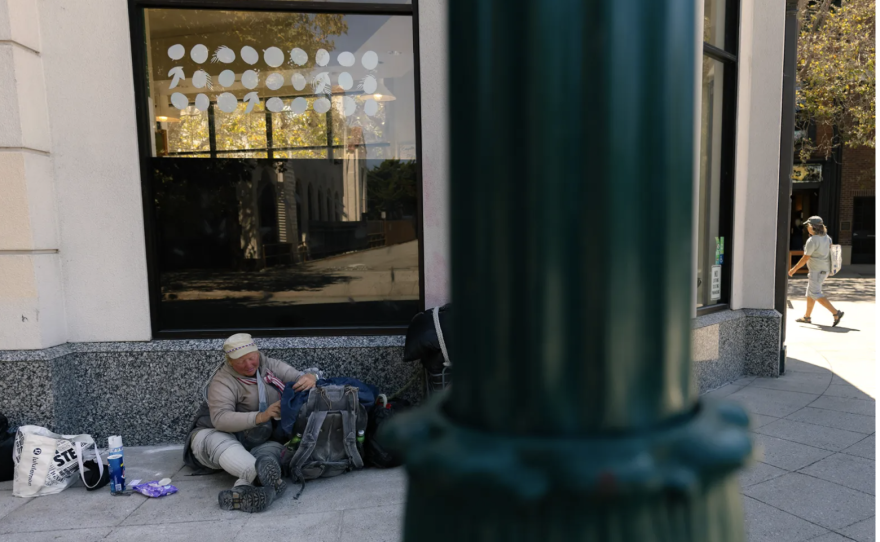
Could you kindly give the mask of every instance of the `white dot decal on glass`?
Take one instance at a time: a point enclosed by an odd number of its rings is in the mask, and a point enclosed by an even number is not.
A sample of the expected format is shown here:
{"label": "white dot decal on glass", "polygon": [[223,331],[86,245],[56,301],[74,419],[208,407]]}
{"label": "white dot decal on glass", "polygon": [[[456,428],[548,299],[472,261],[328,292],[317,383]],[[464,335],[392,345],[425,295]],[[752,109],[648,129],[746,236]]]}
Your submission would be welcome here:
{"label": "white dot decal on glass", "polygon": [[299,73],[295,73],[292,77],[292,83],[295,89],[299,91],[303,90],[307,86],[307,81],[304,76]]}
{"label": "white dot decal on glass", "polygon": [[210,100],[208,96],[201,93],[197,95],[195,102],[196,108],[200,111],[207,111],[210,105]]}
{"label": "white dot decal on glass", "polygon": [[345,90],[350,90],[353,86],[354,82],[352,76],[347,72],[342,72],[338,77],[338,82],[341,87]]}
{"label": "white dot decal on glass", "polygon": [[197,88],[204,88],[207,84],[207,80],[208,78],[207,73],[203,70],[197,70],[192,77],[192,81],[193,85]]}
{"label": "white dot decal on glass", "polygon": [[278,90],[283,86],[284,82],[284,78],[281,74],[277,73],[272,73],[267,77],[266,81],[266,85],[269,89],[274,90]]}
{"label": "white dot decal on glass", "polygon": [[331,104],[330,100],[326,98],[318,98],[314,103],[313,107],[316,112],[321,114],[326,113],[330,110]]}
{"label": "white dot decal on glass", "polygon": [[277,97],[273,97],[266,101],[266,107],[269,111],[277,113],[283,111],[285,106],[283,100]]}
{"label": "white dot decal on glass", "polygon": [[293,100],[291,104],[291,109],[296,115],[301,114],[305,112],[308,106],[308,103],[306,99],[301,97],[298,97]]}
{"label": "white dot decal on glass", "polygon": [[193,61],[199,64],[204,63],[208,58],[208,48],[200,43],[192,48],[190,55]]}
{"label": "white dot decal on glass", "polygon": [[241,80],[244,87],[248,89],[254,89],[258,84],[258,76],[256,72],[252,70],[246,70],[242,75]]}
{"label": "white dot decal on glass", "polygon": [[185,54],[185,48],[182,44],[177,44],[172,46],[168,50],[168,56],[173,60],[178,60],[182,58]]}
{"label": "white dot decal on glass", "polygon": [[364,68],[371,70],[375,69],[378,65],[378,55],[373,51],[367,51],[363,56],[361,61]]}
{"label": "white dot decal on glass", "polygon": [[308,54],[302,49],[298,47],[291,50],[291,60],[294,64],[298,66],[302,66],[307,63],[308,59]]}
{"label": "white dot decal on glass", "polygon": [[347,96],[343,98],[343,112],[346,117],[353,115],[356,112],[357,104],[354,98]]}
{"label": "white dot decal on glass", "polygon": [[315,94],[322,94],[330,91],[331,84],[330,77],[328,72],[322,72],[317,75],[313,81],[313,86]]}
{"label": "white dot decal on glass", "polygon": [[220,85],[225,87],[229,87],[233,85],[235,81],[235,73],[231,70],[226,70],[222,71],[218,78]]}
{"label": "white dot decal on glass", "polygon": [[285,56],[281,49],[277,47],[270,47],[264,51],[264,61],[271,67],[278,67],[282,65],[284,61]]}
{"label": "white dot decal on glass", "polygon": [[221,93],[218,98],[218,106],[223,112],[230,113],[234,112],[237,108],[238,104],[237,99],[233,94],[227,92]]}
{"label": "white dot decal on glass", "polygon": [[249,46],[246,46],[241,49],[241,57],[247,64],[252,65],[256,64],[259,59],[259,55],[255,49]]}
{"label": "white dot decal on glass", "polygon": [[212,58],[212,63],[221,62],[225,64],[229,64],[233,62],[236,56],[233,50],[228,47],[224,45],[217,48]]}
{"label": "white dot decal on glass", "polygon": [[187,108],[189,104],[187,97],[183,93],[176,92],[171,95],[171,103],[176,109],[183,110]]}
{"label": "white dot decal on glass", "polygon": [[330,60],[330,56],[329,52],[324,49],[319,49],[316,54],[316,64],[319,66],[326,66]]}
{"label": "white dot decal on glass", "polygon": [[365,94],[374,94],[378,87],[377,81],[375,77],[371,76],[367,76],[364,80],[362,84],[363,90]]}
{"label": "white dot decal on glass", "polygon": [[370,99],[365,102],[364,110],[367,115],[373,117],[378,111],[379,107],[377,101]]}
{"label": "white dot decal on glass", "polygon": [[346,51],[339,54],[337,59],[340,65],[346,67],[350,67],[354,65],[356,60],[354,55],[350,52]]}

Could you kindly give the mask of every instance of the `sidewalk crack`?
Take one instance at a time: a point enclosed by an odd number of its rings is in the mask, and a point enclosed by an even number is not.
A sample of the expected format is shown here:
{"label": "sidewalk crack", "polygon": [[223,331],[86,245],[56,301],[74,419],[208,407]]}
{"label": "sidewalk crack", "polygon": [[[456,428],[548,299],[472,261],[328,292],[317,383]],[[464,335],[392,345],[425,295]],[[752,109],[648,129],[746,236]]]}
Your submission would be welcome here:
{"label": "sidewalk crack", "polygon": [[833,530],[807,519],[790,512],[777,507],[769,503],[763,501],[755,497],[748,495],[743,495],[743,497],[747,497],[759,502],[779,511],[797,518],[821,528],[827,531],[818,536],[823,536],[829,532],[833,532]]}

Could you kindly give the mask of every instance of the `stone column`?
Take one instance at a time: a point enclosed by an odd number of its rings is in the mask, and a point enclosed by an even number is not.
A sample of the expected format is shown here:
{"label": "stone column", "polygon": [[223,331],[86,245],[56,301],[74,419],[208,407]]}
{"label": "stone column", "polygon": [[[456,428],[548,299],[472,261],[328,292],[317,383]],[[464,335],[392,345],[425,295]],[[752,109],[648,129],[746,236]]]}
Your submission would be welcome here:
{"label": "stone column", "polygon": [[690,341],[692,189],[694,124],[695,21],[693,0],[450,0],[450,89],[452,245],[452,300],[456,304],[452,358],[455,368],[453,388],[421,410],[399,418],[388,435],[405,450],[410,478],[405,523],[406,541],[537,541],[610,540],[743,541],[745,535],[735,471],[752,452],[746,413],[738,406],[699,401],[692,378]]}
{"label": "stone column", "polygon": [[66,342],[66,328],[61,272],[61,262],[52,159],[50,130],[41,49],[39,14],[36,0],[0,0],[0,140],[0,350],[44,348]]}

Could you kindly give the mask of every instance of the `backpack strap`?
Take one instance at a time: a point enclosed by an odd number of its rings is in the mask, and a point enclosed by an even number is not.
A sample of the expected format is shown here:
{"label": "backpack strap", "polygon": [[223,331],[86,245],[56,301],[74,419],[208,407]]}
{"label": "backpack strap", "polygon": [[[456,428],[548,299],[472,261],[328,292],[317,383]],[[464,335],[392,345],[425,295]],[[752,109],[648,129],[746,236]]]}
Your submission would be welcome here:
{"label": "backpack strap", "polygon": [[439,307],[434,307],[432,311],[434,327],[437,335],[443,357],[445,361],[444,365],[448,366],[452,366],[443,335],[439,319]]}
{"label": "backpack strap", "polygon": [[358,400],[357,393],[357,388],[351,387],[346,387],[346,410],[340,412],[342,418],[344,438],[344,448],[348,456],[352,466],[357,469],[363,468],[364,464],[361,456],[357,449],[356,434]]}
{"label": "backpack strap", "polygon": [[[290,462],[290,471],[294,482],[300,482],[301,486],[299,492],[295,495],[294,499],[298,499],[304,490],[305,482],[302,471],[304,466],[312,454],[316,446],[318,435],[327,415],[327,411],[319,411],[311,413],[299,447]],[[310,401],[315,394],[310,394]]]}

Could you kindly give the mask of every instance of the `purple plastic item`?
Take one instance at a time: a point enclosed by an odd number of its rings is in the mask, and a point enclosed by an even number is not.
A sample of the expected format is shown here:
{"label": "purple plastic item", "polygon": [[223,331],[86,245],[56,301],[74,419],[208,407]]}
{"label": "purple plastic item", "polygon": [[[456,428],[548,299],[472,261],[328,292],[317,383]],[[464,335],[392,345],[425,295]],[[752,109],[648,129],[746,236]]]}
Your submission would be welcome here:
{"label": "purple plastic item", "polygon": [[133,490],[142,494],[148,497],[157,498],[176,493],[178,490],[174,485],[159,485],[159,481],[153,481],[132,486]]}

